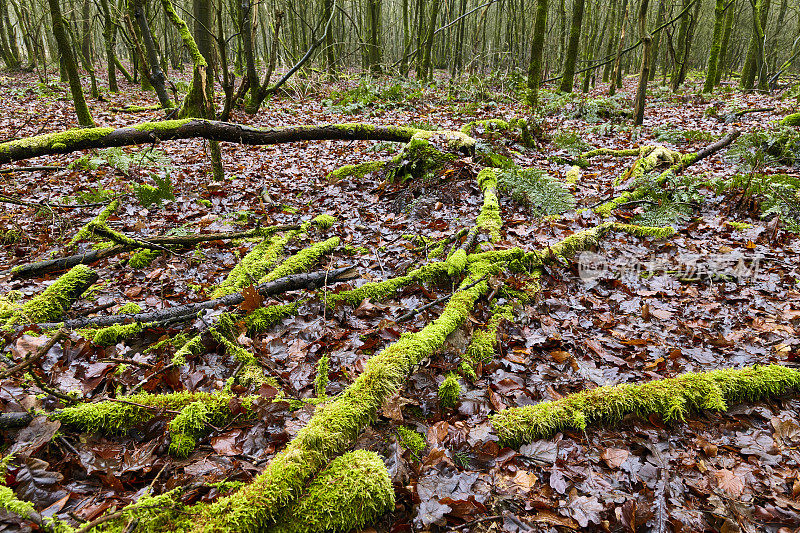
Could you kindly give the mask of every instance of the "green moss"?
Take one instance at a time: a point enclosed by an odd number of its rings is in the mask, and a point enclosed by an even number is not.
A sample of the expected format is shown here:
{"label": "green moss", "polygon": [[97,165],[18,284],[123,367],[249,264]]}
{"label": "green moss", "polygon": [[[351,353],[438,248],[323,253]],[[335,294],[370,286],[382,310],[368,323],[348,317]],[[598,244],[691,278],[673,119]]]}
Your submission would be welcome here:
{"label": "green moss", "polygon": [[279,322],[285,318],[296,314],[299,306],[307,300],[302,300],[294,303],[282,305],[278,304],[259,308],[250,313],[243,319],[248,329],[248,334],[251,336],[265,331],[273,325]]}
{"label": "green moss", "polygon": [[463,289],[458,290],[449,301],[440,317],[418,332],[405,334],[396,342],[369,360],[363,373],[333,401],[318,408],[310,421],[285,448],[268,465],[264,472],[249,485],[234,495],[220,500],[211,506],[203,520],[203,528],[208,531],[253,531],[265,528],[276,520],[284,508],[299,497],[309,479],[326,465],[331,458],[343,452],[376,416],[378,410],[389,396],[398,390],[415,365],[442,347],[448,335],[461,325],[468,315],[477,299],[489,289],[488,281],[480,279],[487,273],[476,267],[462,284]]}
{"label": "green moss", "polygon": [[105,226],[109,217],[118,210],[120,204],[119,200],[113,200],[91,221],[80,229],[68,244],[68,246],[72,246],[82,240],[87,240],[93,238],[93,230],[96,225]]}
{"label": "green moss", "polygon": [[376,521],[381,515],[394,509],[395,499],[391,480],[381,457],[373,452],[362,450],[357,450],[343,455],[335,459],[312,480],[303,498],[288,509],[284,518],[272,531],[284,533],[295,532],[307,532],[311,533],[332,532],[345,533],[352,530],[361,530],[366,526]]}
{"label": "green moss", "polygon": [[800,371],[776,365],[760,366],[738,369],[716,370],[700,373],[689,373],[673,378],[652,381],[641,385],[627,384],[600,387],[570,395],[558,400],[520,408],[510,408],[491,417],[492,424],[504,444],[514,445],[542,438],[548,438],[557,432],[567,429],[585,430],[589,424],[614,424],[630,413],[645,418],[651,415],[660,415],[666,423],[682,421],[694,410],[725,411],[731,404],[748,401],[758,401],[800,389]]}
{"label": "green moss", "polygon": [[327,230],[331,228],[337,222],[336,218],[331,215],[327,214],[321,214],[312,219],[312,224],[316,226],[322,230]]}
{"label": "green moss", "polygon": [[[208,403],[214,406],[213,411],[219,412],[222,408],[231,399],[231,395],[215,394],[200,392],[177,392],[166,394],[158,394],[140,393],[124,397],[124,401],[132,403],[115,402],[110,400],[93,403],[86,403],[56,411],[49,415],[50,419],[59,420],[66,425],[88,432],[99,432],[110,433],[126,430],[150,419],[159,409],[180,410],[193,402],[200,401]],[[151,409],[139,406],[147,406]]]}
{"label": "green moss", "polygon": [[640,183],[643,177],[657,167],[664,163],[673,165],[681,162],[682,158],[680,153],[661,146],[644,146],[640,148],[639,157],[634,162],[630,168],[615,179],[614,184],[616,186],[626,180],[631,179],[633,183]]}
{"label": "green moss", "polygon": [[25,501],[19,499],[11,488],[0,484],[0,508],[8,512],[13,513],[27,519],[36,511],[32,503]]}
{"label": "green moss", "polygon": [[489,233],[491,242],[498,242],[500,239],[500,230],[502,226],[502,220],[500,216],[500,209],[497,194],[498,179],[495,169],[489,168],[485,168],[479,172],[477,179],[484,196],[484,200],[481,211],[476,220],[477,226],[483,231]]}
{"label": "green moss", "polygon": [[77,128],[61,132],[39,135],[20,139],[0,144],[0,153],[7,153],[15,149],[22,149],[51,148],[55,150],[62,151],[66,150],[79,142],[92,141],[98,140],[106,136],[115,131],[115,128]]}
{"label": "green moss", "polygon": [[317,366],[317,373],[314,384],[315,395],[319,398],[326,398],[326,390],[329,378],[330,364],[330,360],[327,354],[326,354],[319,358]]}
{"label": "green moss", "polygon": [[105,346],[115,345],[122,340],[128,339],[139,335],[147,325],[137,322],[124,325],[116,324],[93,331],[84,335],[86,338],[92,340],[96,345]]}
{"label": "green moss", "polygon": [[464,356],[464,361],[473,371],[470,375],[474,375],[474,368],[480,363],[487,364],[494,358],[497,341],[497,332],[503,320],[514,320],[511,303],[494,307],[489,321],[484,329],[474,329],[471,340]]}
{"label": "green moss", "polygon": [[135,269],[144,269],[148,267],[152,261],[161,256],[163,252],[161,250],[153,249],[140,249],[133,253],[128,260],[128,266]]}
{"label": "green moss", "polygon": [[94,270],[84,265],[77,265],[59,278],[41,293],[22,305],[11,315],[6,319],[6,325],[43,322],[53,322],[61,318],[66,310],[71,306],[72,302],[82,294],[85,289],[97,279],[97,275]]}
{"label": "green moss", "polygon": [[467,265],[467,255],[466,250],[459,248],[448,257],[446,261],[448,275],[452,277],[456,276],[463,272]]}
{"label": "green moss", "polygon": [[198,334],[192,337],[183,344],[175,353],[172,358],[171,363],[181,367],[186,364],[189,357],[200,355],[204,351],[204,346],[202,340],[202,336]]}
{"label": "green moss", "polygon": [[[396,157],[387,165],[387,181],[400,183],[410,179],[431,179],[446,163],[455,160],[455,156],[441,151],[434,147],[426,138],[430,136],[417,133]],[[433,132],[424,132],[428,134]]]}
{"label": "green moss", "polygon": [[444,277],[449,272],[448,264],[444,262],[434,262],[411,271],[406,275],[393,278],[380,282],[368,282],[358,288],[337,293],[329,293],[325,295],[327,305],[332,307],[341,301],[356,308],[364,300],[368,298],[374,301],[380,301],[392,295],[402,287],[415,283],[426,281],[430,281]]}
{"label": "green moss", "polygon": [[467,361],[463,361],[459,366],[459,370],[465,378],[469,379],[473,383],[478,380],[477,374],[472,365],[470,365]]}
{"label": "green moss", "polygon": [[580,179],[581,175],[581,167],[577,165],[573,165],[570,169],[566,174],[565,181],[568,184],[573,185],[577,183]]}
{"label": "green moss", "polygon": [[461,393],[461,388],[456,374],[450,373],[440,385],[438,391],[438,396],[440,404],[443,408],[453,408],[458,404]]}
{"label": "green moss", "polygon": [[304,249],[287,259],[280,265],[260,279],[257,283],[262,284],[290,275],[308,271],[313,265],[317,263],[322,256],[331,252],[340,244],[340,237],[331,237],[325,241],[315,244]]}
{"label": "green moss", "polygon": [[119,315],[129,315],[142,313],[143,309],[140,305],[134,302],[128,302],[119,308],[116,314]]}
{"label": "green moss", "polygon": [[266,377],[263,368],[255,355],[243,348],[235,342],[229,339],[215,328],[211,328],[209,331],[214,339],[225,347],[226,353],[234,358],[241,366],[240,370],[236,378],[239,384],[249,389],[254,390],[258,389],[261,385],[267,384],[278,387],[274,378]]}
{"label": "green moss", "polygon": [[168,425],[171,438],[170,448],[170,453],[179,458],[186,458],[196,446],[196,435],[200,435],[207,429],[207,424],[211,422],[211,412],[207,404],[201,401],[197,401],[191,403],[182,409]]}
{"label": "green moss", "polygon": [[246,255],[232,270],[224,281],[212,292],[211,297],[216,298],[238,292],[247,285],[254,284],[277,264],[288,242],[300,232],[292,231],[282,235],[277,235],[265,239]]}
{"label": "green moss", "polygon": [[400,445],[405,449],[409,450],[416,455],[420,454],[426,447],[426,442],[424,437],[416,431],[412,429],[402,426],[398,426],[397,430]]}
{"label": "green moss", "polygon": [[354,165],[345,165],[329,173],[327,177],[331,181],[335,182],[349,177],[358,178],[364,178],[368,174],[379,171],[386,165],[386,161],[372,161]]}
{"label": "green moss", "polygon": [[657,227],[647,226],[643,226],[635,224],[627,224],[617,223],[613,226],[615,230],[631,234],[640,237],[652,237],[658,239],[664,239],[675,235],[676,231],[672,226]]}
{"label": "green moss", "polygon": [[728,226],[737,231],[744,231],[753,227],[753,225],[749,223],[746,223],[734,221],[725,221],[725,225]]}
{"label": "green moss", "polygon": [[186,118],[188,119],[170,120],[151,122],[146,122],[128,126],[128,128],[139,131],[145,131],[157,133],[164,133],[162,132],[173,130],[187,124],[193,120],[198,120],[196,119]]}
{"label": "green moss", "polygon": [[780,121],[780,125],[787,126],[800,126],[800,113],[796,113],[794,114],[790,114],[785,117]]}

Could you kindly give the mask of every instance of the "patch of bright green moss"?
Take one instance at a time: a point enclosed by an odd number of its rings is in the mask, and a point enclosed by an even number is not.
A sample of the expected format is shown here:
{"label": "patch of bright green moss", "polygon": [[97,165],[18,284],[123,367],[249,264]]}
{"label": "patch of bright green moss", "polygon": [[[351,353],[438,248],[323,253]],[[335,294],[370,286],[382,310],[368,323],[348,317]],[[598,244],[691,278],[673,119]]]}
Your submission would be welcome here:
{"label": "patch of bright green moss", "polygon": [[251,336],[265,331],[270,327],[287,317],[292,316],[297,313],[298,306],[306,301],[304,300],[289,304],[279,304],[258,308],[247,315],[244,319],[245,324],[248,328],[248,332]]}
{"label": "patch of bright green moss", "polygon": [[119,315],[127,315],[138,314],[143,311],[142,307],[138,304],[134,302],[128,302],[119,308],[116,314]]}
{"label": "patch of bright green moss", "polygon": [[354,165],[345,165],[329,173],[327,177],[331,181],[335,182],[349,177],[358,178],[364,178],[368,174],[379,171],[386,165],[386,161],[372,161]]}
{"label": "patch of bright green moss", "polygon": [[128,266],[139,270],[147,268],[151,262],[162,255],[162,250],[152,249],[140,249],[133,253],[128,260]]}
{"label": "patch of bright green moss", "polygon": [[635,224],[629,224],[615,223],[614,228],[616,230],[640,237],[652,237],[658,239],[664,239],[675,235],[676,231],[672,226],[657,227],[651,226],[643,226]]}
{"label": "patch of bright green moss", "polygon": [[314,383],[314,388],[316,397],[321,398],[327,398],[326,390],[329,378],[330,364],[330,360],[327,354],[326,354],[319,358],[317,366],[317,374]]}
{"label": "patch of bright green moss", "polygon": [[41,293],[19,307],[17,311],[7,318],[6,325],[19,324],[29,322],[33,323],[42,322],[53,322],[61,318],[66,310],[70,307],[74,299],[78,298],[85,289],[97,279],[97,275],[94,270],[84,265],[77,265],[59,278]]}
{"label": "patch of bright green moss", "polygon": [[489,233],[491,242],[498,242],[500,239],[500,230],[502,226],[502,220],[500,216],[500,209],[497,194],[498,179],[495,169],[489,168],[485,168],[479,172],[477,179],[484,196],[484,200],[481,211],[476,220],[477,226],[483,231]]}
{"label": "patch of bright green moss", "polygon": [[400,445],[405,449],[410,450],[413,454],[417,455],[426,448],[426,442],[424,437],[415,430],[400,425],[397,430]]}
{"label": "patch of bright green moss", "polygon": [[461,388],[456,374],[450,373],[440,385],[438,389],[438,396],[440,404],[443,408],[453,408],[458,404],[461,393]]}
{"label": "patch of bright green moss", "polygon": [[120,204],[119,200],[113,200],[91,221],[80,229],[68,244],[68,246],[73,246],[79,241],[91,239],[93,236],[93,228],[97,225],[105,226],[109,217],[118,210]]}

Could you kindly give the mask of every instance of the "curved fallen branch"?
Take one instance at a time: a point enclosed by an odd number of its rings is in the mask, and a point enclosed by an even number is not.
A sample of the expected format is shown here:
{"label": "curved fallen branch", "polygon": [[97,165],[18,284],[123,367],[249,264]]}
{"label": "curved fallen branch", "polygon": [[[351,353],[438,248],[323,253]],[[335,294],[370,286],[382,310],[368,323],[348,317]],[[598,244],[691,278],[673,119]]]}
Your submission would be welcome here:
{"label": "curved fallen branch", "polygon": [[[435,133],[411,127],[379,126],[356,123],[334,124],[315,126],[293,126],[278,128],[261,128],[213,120],[195,119],[185,119],[142,123],[118,129],[104,127],[68,130],[63,132],[41,135],[0,144],[0,164],[45,155],[71,153],[79,150],[149,144],[162,141],[199,138],[250,145],[268,145],[303,141],[324,140],[371,140],[401,142],[409,142],[416,135],[426,138]],[[460,132],[445,132],[453,149],[468,152],[474,147],[474,139]]]}

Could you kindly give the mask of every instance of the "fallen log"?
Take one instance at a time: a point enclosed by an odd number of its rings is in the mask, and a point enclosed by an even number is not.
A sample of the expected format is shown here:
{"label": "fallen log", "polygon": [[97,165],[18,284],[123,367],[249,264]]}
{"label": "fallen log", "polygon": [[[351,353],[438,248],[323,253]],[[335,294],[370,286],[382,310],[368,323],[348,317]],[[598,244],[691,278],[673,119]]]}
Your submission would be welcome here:
{"label": "fallen log", "polygon": [[[355,123],[335,124],[316,126],[293,126],[278,128],[261,128],[213,120],[195,119],[185,119],[142,123],[118,129],[106,127],[75,129],[16,140],[0,144],[0,164],[51,154],[63,154],[88,149],[116,147],[155,143],[161,141],[201,138],[209,140],[251,145],[268,145],[303,141],[326,140],[371,140],[401,142],[409,142],[416,135],[426,138],[435,133],[410,127],[382,126]],[[474,146],[474,139],[460,132],[440,132],[445,134],[455,150],[469,152]]]}
{"label": "fallen log", "polygon": [[[111,325],[138,322],[146,323],[153,322],[160,322],[194,314],[205,309],[210,309],[220,306],[229,306],[236,305],[244,301],[244,296],[240,293],[234,293],[215,299],[182,305],[166,309],[127,315],[117,315],[83,318],[68,320],[62,323],[43,323],[38,325],[43,329],[60,327],[62,326],[73,329],[91,326],[98,327],[106,327]],[[353,266],[347,266],[338,269],[291,275],[259,285],[255,288],[263,297],[306,288],[317,288],[325,284],[347,279],[353,270]]]}

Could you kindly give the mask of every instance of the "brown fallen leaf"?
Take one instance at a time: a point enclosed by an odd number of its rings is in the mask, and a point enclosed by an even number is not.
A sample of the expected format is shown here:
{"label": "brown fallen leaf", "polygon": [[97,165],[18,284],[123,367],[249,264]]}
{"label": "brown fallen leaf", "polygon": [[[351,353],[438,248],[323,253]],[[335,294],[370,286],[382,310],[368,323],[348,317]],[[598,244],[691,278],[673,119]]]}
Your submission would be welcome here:
{"label": "brown fallen leaf", "polygon": [[629,451],[624,449],[606,448],[601,455],[601,459],[611,468],[618,468],[626,461],[629,456]]}
{"label": "brown fallen leaf", "polygon": [[251,312],[263,306],[263,298],[252,284],[243,288],[242,295],[245,298],[239,307],[244,311]]}
{"label": "brown fallen leaf", "polygon": [[744,483],[739,477],[730,470],[726,469],[721,469],[713,472],[715,478],[717,482],[718,487],[734,497],[740,497],[744,490]]}

